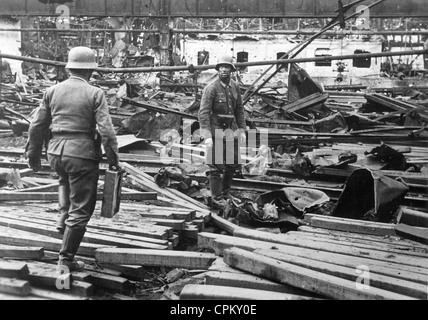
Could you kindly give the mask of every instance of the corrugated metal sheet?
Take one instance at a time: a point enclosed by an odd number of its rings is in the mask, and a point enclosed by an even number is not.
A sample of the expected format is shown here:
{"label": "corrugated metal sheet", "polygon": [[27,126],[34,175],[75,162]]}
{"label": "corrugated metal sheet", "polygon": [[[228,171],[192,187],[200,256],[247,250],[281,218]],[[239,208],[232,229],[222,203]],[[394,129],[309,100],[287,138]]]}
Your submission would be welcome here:
{"label": "corrugated metal sheet", "polygon": [[[55,15],[55,9],[60,4],[66,4],[70,9],[70,14],[77,16],[144,16],[142,17],[165,15],[172,17],[179,17],[183,16],[192,17],[204,16],[219,17],[243,16],[256,17],[329,17],[337,16],[334,10],[338,7],[337,0],[89,0],[18,0],[0,0],[0,16],[29,15]],[[371,9],[370,17],[428,17],[428,7],[425,0],[386,0],[385,2]],[[369,0],[362,3],[368,5],[375,2],[375,0]],[[344,6],[354,0],[342,0]]]}

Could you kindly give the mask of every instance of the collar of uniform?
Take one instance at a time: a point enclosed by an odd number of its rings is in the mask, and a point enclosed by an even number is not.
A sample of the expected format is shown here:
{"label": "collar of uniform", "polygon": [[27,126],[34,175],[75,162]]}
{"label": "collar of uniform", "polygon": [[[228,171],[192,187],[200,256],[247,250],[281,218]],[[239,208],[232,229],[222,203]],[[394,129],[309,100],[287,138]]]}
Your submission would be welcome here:
{"label": "collar of uniform", "polygon": [[75,79],[83,81],[87,83],[89,82],[84,79],[80,77],[72,75],[72,76],[69,77],[69,79]]}
{"label": "collar of uniform", "polygon": [[227,82],[227,84],[222,81],[219,79],[220,84],[225,88],[231,87],[230,83],[230,79],[228,84]]}

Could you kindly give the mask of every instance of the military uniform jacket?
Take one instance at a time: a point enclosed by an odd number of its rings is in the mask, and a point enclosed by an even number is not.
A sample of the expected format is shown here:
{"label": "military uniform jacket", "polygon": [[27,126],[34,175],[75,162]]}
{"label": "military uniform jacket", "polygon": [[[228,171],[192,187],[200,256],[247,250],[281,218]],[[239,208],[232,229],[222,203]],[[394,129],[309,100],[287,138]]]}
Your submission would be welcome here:
{"label": "military uniform jacket", "polygon": [[[245,130],[246,126],[245,121],[245,115],[239,86],[237,82],[231,79],[228,85],[223,84],[219,78],[218,78],[206,86],[202,95],[201,104],[198,116],[201,130],[201,134],[204,138],[213,137],[219,137],[216,133],[226,129],[230,129],[235,133],[237,129],[241,129]],[[221,129],[220,131],[216,131],[216,129]]]}
{"label": "military uniform jacket", "polygon": [[[91,85],[86,80],[72,75],[68,80],[48,88],[44,95],[42,104],[39,108],[36,116],[30,125],[27,152],[29,157],[40,157],[46,133],[50,126],[52,137],[49,142],[47,154],[58,155],[101,161],[102,156],[100,147],[102,142],[109,164],[116,165],[118,160],[118,145],[104,93],[101,89]],[[99,143],[95,138],[98,130],[101,139]]]}

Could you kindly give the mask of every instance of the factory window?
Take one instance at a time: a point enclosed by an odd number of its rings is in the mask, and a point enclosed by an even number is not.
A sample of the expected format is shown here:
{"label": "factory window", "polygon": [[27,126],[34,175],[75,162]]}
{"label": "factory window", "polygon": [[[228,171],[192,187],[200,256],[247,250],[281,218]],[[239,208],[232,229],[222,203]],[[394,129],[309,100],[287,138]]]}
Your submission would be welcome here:
{"label": "factory window", "polygon": [[[326,48],[319,48],[315,50],[315,57],[323,57],[332,56],[331,51],[330,49]],[[315,61],[315,66],[331,66],[331,61],[329,60],[322,61],[322,60],[320,61]]]}
{"label": "factory window", "polygon": [[[277,53],[277,57],[278,61],[280,59],[288,59],[289,57],[289,55],[287,53],[283,52],[279,52]],[[277,66],[277,70],[281,65],[282,67],[282,71],[287,71],[288,69],[288,63],[283,63],[285,64],[278,64]]]}
{"label": "factory window", "polygon": [[208,65],[209,63],[209,52],[204,50],[198,52],[198,65]]}
{"label": "factory window", "polygon": [[[248,62],[248,52],[242,51],[237,53],[237,63],[243,63]],[[237,69],[241,71],[244,71],[248,68],[246,67],[238,67]]]}
{"label": "factory window", "polygon": [[[359,68],[370,68],[371,66],[371,58],[369,57],[365,58],[354,58],[353,61],[353,66]],[[354,51],[354,54],[360,54],[371,53],[366,51],[357,49],[357,50]]]}

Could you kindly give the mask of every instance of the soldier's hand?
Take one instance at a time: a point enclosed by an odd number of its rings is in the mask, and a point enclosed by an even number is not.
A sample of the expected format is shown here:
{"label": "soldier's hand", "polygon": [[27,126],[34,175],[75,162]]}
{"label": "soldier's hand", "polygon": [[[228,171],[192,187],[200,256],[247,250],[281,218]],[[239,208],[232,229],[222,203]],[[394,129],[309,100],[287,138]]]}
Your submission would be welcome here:
{"label": "soldier's hand", "polygon": [[246,136],[245,132],[241,132],[239,136],[239,143],[241,144],[245,144],[246,142]]}
{"label": "soldier's hand", "polygon": [[114,164],[110,164],[109,166],[109,170],[115,171],[119,171],[123,170],[122,168],[122,164],[119,162],[118,162]]}
{"label": "soldier's hand", "polygon": [[213,147],[213,139],[211,138],[207,138],[206,140],[205,138],[205,143],[206,147],[211,148]]}
{"label": "soldier's hand", "polygon": [[41,168],[41,161],[39,157],[29,157],[28,160],[28,166],[32,169],[34,173],[38,172]]}

